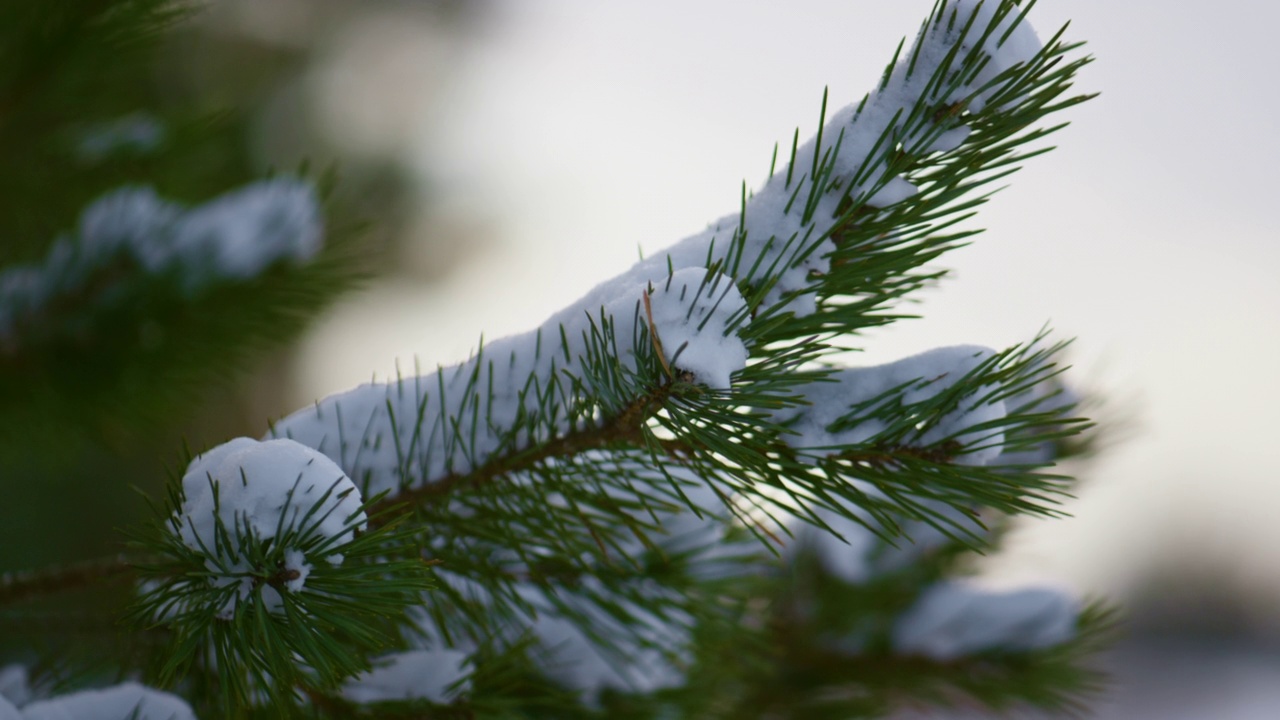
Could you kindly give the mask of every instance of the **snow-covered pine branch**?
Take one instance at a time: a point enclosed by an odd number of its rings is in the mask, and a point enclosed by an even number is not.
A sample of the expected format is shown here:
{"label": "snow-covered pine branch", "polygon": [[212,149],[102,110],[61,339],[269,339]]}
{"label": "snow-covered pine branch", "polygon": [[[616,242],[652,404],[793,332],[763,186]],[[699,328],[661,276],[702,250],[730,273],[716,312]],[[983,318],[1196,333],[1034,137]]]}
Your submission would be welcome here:
{"label": "snow-covered pine branch", "polygon": [[22,703],[20,709],[0,694],[0,720],[89,720],[93,718],[124,718],[130,720],[195,720],[196,716],[189,705],[177,695],[148,688],[136,682],[127,682],[107,688],[83,690]]}
{"label": "snow-covered pine branch", "polygon": [[[825,118],[812,140],[794,144],[779,168],[731,214],[611,279],[528,333],[488,343],[462,364],[337,393],[276,422],[262,442],[242,438],[195,457],[158,525],[160,561],[145,568],[149,583],[133,617],[175,635],[178,649],[161,676],[169,682],[188,672],[226,674],[219,691],[236,703],[375,703],[387,700],[481,703],[522,657],[581,708],[599,708],[621,694],[638,703],[705,688],[710,699],[743,681],[719,682],[734,664],[715,654],[771,640],[779,627],[798,630],[784,650],[829,664],[836,684],[853,682],[846,664],[921,656],[960,667],[1004,653],[1025,659],[1048,647],[1063,664],[1092,622],[1073,601],[1053,592],[992,596],[942,581],[945,566],[930,559],[989,539],[981,513],[1052,513],[1069,479],[1043,470],[1053,461],[1052,441],[1082,427],[1056,389],[1056,347],[1036,341],[999,352],[976,346],[941,348],[881,366],[850,368],[840,355],[865,327],[890,322],[897,302],[941,273],[924,267],[968,233],[946,232],[986,197],[977,193],[1037,150],[1021,150],[1053,130],[1034,127],[1042,117],[1079,100],[1059,100],[1084,60],[1060,62],[1072,48],[1054,40],[1044,48],[1014,2],[939,1],[908,52],[896,56],[873,93]],[[830,603],[820,590],[833,582],[836,597],[887,594],[899,603],[867,613]],[[786,687],[796,673],[772,666],[773,655],[751,668],[761,689]],[[906,533],[922,543],[892,557],[881,543]],[[819,621],[858,629],[832,639]],[[441,563],[428,590],[422,559]]]}
{"label": "snow-covered pine branch", "polygon": [[466,362],[431,374],[366,385],[329,397],[274,424],[270,435],[300,442],[325,453],[363,484],[367,493],[412,489],[471,473],[498,455],[514,453],[577,429],[599,425],[607,413],[616,416],[643,400],[646,390],[637,380],[652,373],[651,361],[661,353],[660,364],[683,379],[723,390],[730,386],[730,374],[744,367],[748,352],[728,324],[745,306],[732,281],[703,267],[689,267],[652,281],[627,275],[598,286],[583,299],[549,319],[537,330],[491,343]]}
{"label": "snow-covered pine branch", "polygon": [[[717,390],[729,389],[731,375],[748,366],[747,351],[764,367],[782,353],[770,343],[783,338],[804,347],[785,361],[793,373],[827,349],[777,327],[815,315],[829,337],[847,335],[847,297],[871,292],[876,307],[896,301],[901,291],[842,286],[834,262],[855,233],[850,219],[871,210],[901,203],[918,192],[904,174],[903,157],[930,159],[930,173],[915,169],[927,188],[946,185],[935,176],[951,168],[946,154],[969,155],[970,118],[978,118],[994,97],[1015,110],[1034,85],[1029,80],[1062,49],[1045,52],[1014,4],[965,1],[941,4],[926,22],[911,52],[889,68],[880,87],[861,102],[838,111],[809,142],[793,148],[790,161],[744,202],[742,209],[606,282],[532,332],[490,344],[465,363],[429,374],[366,385],[325,399],[276,423],[270,435],[292,438],[325,452],[369,491],[412,489],[476,470],[496,456],[509,455],[573,429],[598,425],[642,403],[662,380],[640,360],[655,355],[667,374]],[[912,229],[916,234],[953,201],[929,196],[911,206],[921,216]],[[890,272],[900,280],[933,254],[923,245],[920,256]],[[870,256],[905,242],[903,238],[877,238],[878,247],[859,249]],[[981,147],[1007,139],[988,130]],[[767,402],[797,402],[774,395]],[[1008,164],[1009,147],[998,158]],[[604,367],[621,361],[623,369]]]}
{"label": "snow-covered pine branch", "polygon": [[[332,461],[308,447],[286,440],[258,441],[239,437],[193,459],[183,479],[183,500],[180,513],[171,518],[170,527],[190,550],[205,554],[213,586],[229,588],[226,601],[216,613],[220,619],[231,619],[238,605],[261,587],[267,609],[281,611],[280,592],[302,592],[313,565],[308,559],[340,566],[344,557],[334,549],[352,542],[355,532],[365,530],[367,523],[359,492],[349,478]],[[262,545],[275,545],[281,554],[276,572],[266,578],[254,566],[263,560],[253,557]]]}
{"label": "snow-covered pine branch", "polygon": [[0,354],[14,354],[61,329],[91,327],[96,315],[121,304],[131,296],[143,294],[148,287],[172,283],[174,295],[189,297],[215,284],[249,280],[277,263],[305,263],[316,255],[323,240],[323,225],[316,193],[310,184],[290,177],[256,182],[191,209],[161,199],[151,187],[123,188],[99,198],[84,210],[75,234],[56,241],[42,262],[8,268],[0,273]]}

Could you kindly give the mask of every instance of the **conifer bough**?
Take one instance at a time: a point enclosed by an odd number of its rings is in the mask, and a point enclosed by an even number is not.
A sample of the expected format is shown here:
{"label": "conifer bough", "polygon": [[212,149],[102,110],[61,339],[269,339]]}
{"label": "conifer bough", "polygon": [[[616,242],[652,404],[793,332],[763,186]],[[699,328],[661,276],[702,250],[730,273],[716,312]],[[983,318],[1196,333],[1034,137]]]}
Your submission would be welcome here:
{"label": "conifer bough", "polygon": [[1056,35],[1043,46],[1025,18],[1032,3],[939,1],[907,51],[902,44],[873,92],[827,118],[825,95],[817,135],[775,156],[769,179],[730,215],[605,282],[531,332],[489,343],[458,365],[340,392],[279,420],[262,441],[240,438],[195,457],[151,531],[141,533],[143,589],[131,615],[142,634],[167,641],[164,660],[147,678],[188,698],[201,713],[253,712],[252,707],[370,718],[404,712],[532,717],[614,716],[622,711],[645,717],[881,716],[901,700],[946,705],[960,693],[996,708],[1022,702],[1053,710],[1072,707],[1098,680],[1082,663],[1106,623],[1107,611],[1046,588],[996,594],[952,579],[966,550],[994,548],[1005,515],[1054,515],[1071,479],[1051,471],[1086,425],[1059,379],[1058,344],[1041,335],[1013,348],[946,347],[873,368],[845,366],[862,330],[899,320],[899,303],[943,274],[928,265],[974,233],[955,228],[1022,159],[1043,152],[1044,117],[1086,98],[1064,96],[1084,59]]}

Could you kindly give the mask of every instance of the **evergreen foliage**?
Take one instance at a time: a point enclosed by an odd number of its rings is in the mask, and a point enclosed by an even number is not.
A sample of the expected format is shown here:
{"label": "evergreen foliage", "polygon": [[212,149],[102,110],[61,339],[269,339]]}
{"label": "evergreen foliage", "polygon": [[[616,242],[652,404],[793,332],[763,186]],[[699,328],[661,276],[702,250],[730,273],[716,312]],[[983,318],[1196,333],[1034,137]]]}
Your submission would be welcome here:
{"label": "evergreen foliage", "polygon": [[[184,699],[199,717],[883,717],[903,706],[980,705],[1074,711],[1101,680],[1087,665],[1112,621],[1109,609],[1044,591],[994,596],[960,581],[974,552],[994,551],[1012,515],[1055,516],[1072,483],[1059,464],[1082,450],[1090,425],[1061,379],[1063,343],[1043,334],[1007,349],[945,348],[877,367],[849,367],[864,331],[909,317],[903,303],[945,274],[932,263],[976,234],[965,222],[1024,160],[1044,152],[1058,113],[1088,98],[1068,93],[1086,57],[1059,32],[1040,45],[1024,19],[1034,2],[939,0],[910,47],[903,41],[873,93],[829,117],[824,96],[816,137],[775,154],[769,180],[731,215],[610,280],[530,333],[482,345],[466,363],[335,394],[276,422],[263,441],[242,438],[190,454],[118,556],[0,575],[0,657],[30,670],[32,692],[52,696],[133,678]],[[254,183],[237,109],[207,109],[148,84],[158,39],[192,9],[168,0],[60,0],[0,8],[0,153],[8,170],[1,194],[0,337],[0,484],[17,485],[26,472],[58,473],[58,453],[95,453],[175,418],[262,349],[286,339],[361,274],[350,245],[356,228],[331,201],[333,177],[303,168]],[[323,246],[307,250],[311,214],[325,226]],[[138,693],[138,716],[160,701]]]}

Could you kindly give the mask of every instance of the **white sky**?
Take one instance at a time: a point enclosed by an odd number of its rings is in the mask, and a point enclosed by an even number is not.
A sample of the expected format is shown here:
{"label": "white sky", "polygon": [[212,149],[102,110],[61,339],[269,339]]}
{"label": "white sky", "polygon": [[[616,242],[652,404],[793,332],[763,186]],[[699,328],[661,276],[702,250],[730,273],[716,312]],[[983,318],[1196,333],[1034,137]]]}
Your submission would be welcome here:
{"label": "white sky", "polygon": [[[1043,522],[1022,535],[999,562],[1002,576],[1054,578],[1088,590],[1123,592],[1152,563],[1183,556],[1227,567],[1280,596],[1277,447],[1280,268],[1273,176],[1280,162],[1272,48],[1280,7],[1241,0],[1215,2],[1044,0],[1030,16],[1043,37],[1071,17],[1069,37],[1086,40],[1097,59],[1077,87],[1104,95],[1064,116],[1074,124],[1053,139],[1061,149],[1028,165],[977,219],[989,231],[943,262],[955,273],[919,307],[925,318],[878,333],[868,341],[869,361],[886,360],[939,345],[973,342],[998,347],[1028,339],[1046,322],[1076,338],[1077,378],[1112,391],[1122,412],[1138,412],[1138,434],[1089,469],[1072,521]],[[831,86],[831,110],[861,97],[874,83],[901,36],[912,35],[934,0],[802,2],[652,0],[642,3],[502,0],[446,82],[443,96],[413,124],[412,151],[451,209],[480,216],[496,237],[450,280],[422,291],[406,281],[376,289],[334,313],[311,339],[299,404],[394,370],[462,360],[481,332],[491,338],[529,328],[635,260],[638,246],[654,252],[737,207],[742,179],[752,186],[764,180],[773,144],[814,131],[823,87]],[[441,69],[423,67],[435,87]]]}

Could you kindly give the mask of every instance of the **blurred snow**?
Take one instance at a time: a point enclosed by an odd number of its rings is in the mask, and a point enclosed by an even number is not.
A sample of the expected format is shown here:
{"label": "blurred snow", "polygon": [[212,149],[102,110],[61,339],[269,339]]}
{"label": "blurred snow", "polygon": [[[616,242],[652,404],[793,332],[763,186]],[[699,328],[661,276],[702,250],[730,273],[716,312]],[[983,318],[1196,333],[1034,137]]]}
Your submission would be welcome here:
{"label": "blurred snow", "polygon": [[460,682],[469,674],[466,669],[467,653],[454,650],[437,649],[433,650],[417,650],[395,653],[377,661],[374,668],[350,680],[343,686],[342,693],[347,700],[358,703],[367,703],[413,699],[423,699],[440,703],[448,702],[452,694],[446,691],[457,682],[459,693],[470,690],[470,681]]}
{"label": "blurred snow", "polygon": [[894,651],[904,654],[917,654],[942,662],[994,649],[1020,651],[1051,647],[1065,643],[1075,637],[1080,610],[1079,601],[1053,588],[1028,588],[999,592],[982,588],[968,581],[943,581],[929,587],[895,623],[893,637]]}
{"label": "blurred snow", "polygon": [[84,690],[30,703],[22,708],[21,717],[25,720],[90,720],[94,718],[128,718],[134,720],[195,720],[195,715],[185,701],[173,694],[152,689],[133,682],[126,682],[121,684],[98,690]]}
{"label": "blurred snow", "polygon": [[[1092,720],[1275,720],[1280,714],[1280,646],[1273,644],[1225,642],[1182,635],[1161,638],[1143,637],[1121,643],[1102,657],[1102,667],[1123,679],[1123,683],[1109,690],[1101,700],[1091,704],[1086,717]],[[919,710],[896,713],[891,720],[987,720],[993,716],[990,712],[953,710],[932,712]],[[1058,720],[1062,715],[1017,710],[998,716],[1009,720]]]}

